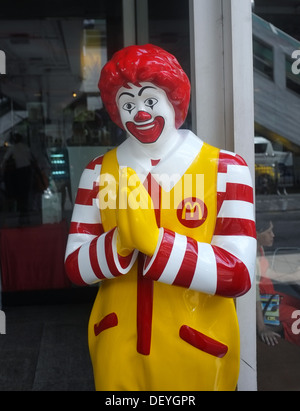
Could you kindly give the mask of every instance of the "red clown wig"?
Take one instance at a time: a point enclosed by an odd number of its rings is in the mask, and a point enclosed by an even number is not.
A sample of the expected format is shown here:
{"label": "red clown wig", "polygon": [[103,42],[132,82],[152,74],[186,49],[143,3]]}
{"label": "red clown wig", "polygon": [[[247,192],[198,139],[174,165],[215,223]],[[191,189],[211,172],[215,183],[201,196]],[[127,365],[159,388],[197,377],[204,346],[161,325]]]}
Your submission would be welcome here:
{"label": "red clown wig", "polygon": [[173,106],[175,111],[175,125],[178,129],[183,123],[187,114],[190,98],[190,83],[187,76],[174,56],[160,48],[150,44],[142,46],[129,46],[115,53],[111,59],[102,69],[99,82],[99,88],[102,100],[111,118],[119,127],[123,128],[116,102],[116,94],[121,87],[128,87],[128,82],[138,86],[142,82],[150,82],[154,84],[165,91],[169,100]]}

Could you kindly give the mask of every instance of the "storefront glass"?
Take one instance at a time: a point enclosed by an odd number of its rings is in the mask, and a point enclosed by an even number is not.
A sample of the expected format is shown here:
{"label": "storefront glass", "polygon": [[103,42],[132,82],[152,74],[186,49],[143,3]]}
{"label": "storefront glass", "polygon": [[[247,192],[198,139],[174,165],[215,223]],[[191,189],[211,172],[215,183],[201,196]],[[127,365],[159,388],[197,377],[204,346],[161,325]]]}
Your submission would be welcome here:
{"label": "storefront glass", "polygon": [[[76,1],[66,4],[59,2],[41,4],[35,0],[27,0],[16,11],[8,1],[2,7],[0,25],[0,48],[5,58],[5,75],[0,64],[0,161],[1,166],[0,181],[0,256],[2,272],[2,292],[9,292],[73,287],[66,278],[63,261],[69,226],[80,177],[85,166],[95,157],[120,144],[125,138],[125,133],[112,122],[102,104],[98,88],[100,70],[113,53],[123,46],[123,7],[127,5],[121,0],[99,2],[94,0]],[[162,47],[176,55],[186,71],[190,72],[188,10],[188,2],[166,0],[163,6],[155,0],[142,3],[147,10],[149,34],[149,41]]]}
{"label": "storefront glass", "polygon": [[[108,56],[122,46],[122,12],[121,1],[117,1],[115,10],[106,2],[87,1],[86,7],[75,2],[70,9],[58,4],[55,11],[42,7],[33,0],[14,12],[9,4],[2,9],[0,25],[0,48],[5,59],[5,70],[1,70],[0,81],[0,162],[1,166],[0,183],[0,227],[2,292],[65,288],[71,287],[64,270],[64,255],[70,220],[81,173],[90,160],[120,143],[124,138],[123,132],[114,126],[103,108],[97,86],[101,67],[106,63]],[[28,12],[32,4],[32,13]]]}
{"label": "storefront glass", "polygon": [[300,87],[300,42],[270,23],[253,14],[255,113],[255,161],[258,252],[257,265],[257,325],[258,389],[275,391],[280,390],[300,390],[300,245],[299,241],[300,223],[300,133]]}
{"label": "storefront glass", "polygon": [[[190,38],[189,15],[189,2],[180,0],[165,0],[163,3],[159,0],[148,0],[148,14],[149,20],[148,24],[149,34],[149,42],[159,46],[166,50],[175,56],[184,70],[190,78],[191,69],[190,66]],[[186,128],[191,129],[192,127],[190,114],[189,114],[182,128]]]}

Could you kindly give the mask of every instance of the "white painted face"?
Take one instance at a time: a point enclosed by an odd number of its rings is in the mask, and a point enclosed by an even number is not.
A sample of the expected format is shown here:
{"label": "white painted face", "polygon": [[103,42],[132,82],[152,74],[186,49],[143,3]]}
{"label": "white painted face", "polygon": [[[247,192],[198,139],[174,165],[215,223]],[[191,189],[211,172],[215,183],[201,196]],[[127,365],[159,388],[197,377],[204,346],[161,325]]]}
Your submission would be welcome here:
{"label": "white painted face", "polygon": [[142,143],[145,144],[155,143],[158,139],[163,139],[168,137],[170,131],[175,130],[175,111],[164,90],[149,82],[143,82],[138,86],[128,84],[129,88],[123,87],[117,92],[116,101],[119,110],[122,123],[127,132]]}

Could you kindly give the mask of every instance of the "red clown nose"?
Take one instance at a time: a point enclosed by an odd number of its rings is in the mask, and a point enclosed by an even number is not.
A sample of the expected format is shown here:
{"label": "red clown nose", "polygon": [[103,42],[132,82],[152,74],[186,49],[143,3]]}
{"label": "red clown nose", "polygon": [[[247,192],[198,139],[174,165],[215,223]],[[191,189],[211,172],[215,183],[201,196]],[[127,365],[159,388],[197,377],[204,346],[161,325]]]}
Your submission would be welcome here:
{"label": "red clown nose", "polygon": [[134,120],[136,122],[144,122],[152,119],[152,118],[151,114],[148,113],[144,111],[140,111],[135,115]]}

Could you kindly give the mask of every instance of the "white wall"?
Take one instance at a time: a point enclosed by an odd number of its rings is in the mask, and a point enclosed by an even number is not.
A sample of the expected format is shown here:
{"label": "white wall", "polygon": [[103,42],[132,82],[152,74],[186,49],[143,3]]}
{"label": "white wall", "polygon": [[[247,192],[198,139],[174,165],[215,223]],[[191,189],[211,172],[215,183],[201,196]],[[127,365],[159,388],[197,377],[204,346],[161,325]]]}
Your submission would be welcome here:
{"label": "white wall", "polygon": [[[251,0],[190,0],[191,53],[192,57],[192,113],[194,132],[205,141],[220,148],[234,151],[242,156],[247,162],[251,170],[254,182],[254,119],[253,96],[252,28],[252,15]],[[257,389],[256,373],[256,300],[254,283],[252,290],[242,298],[237,299],[237,309],[240,327],[241,339],[241,364],[238,388],[241,391],[251,391]]]}

